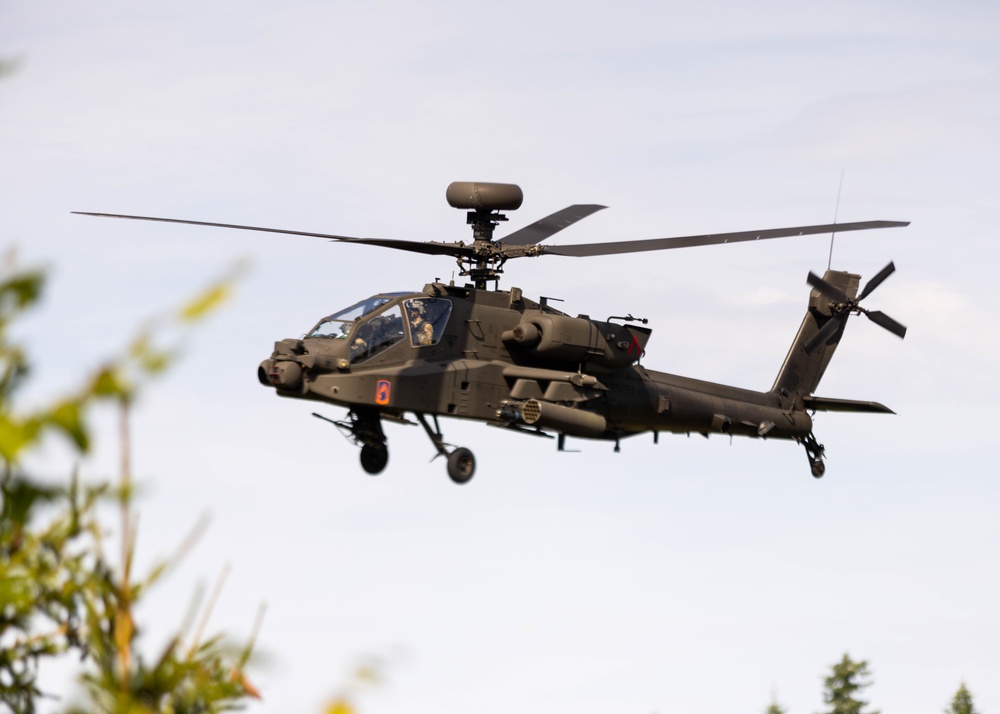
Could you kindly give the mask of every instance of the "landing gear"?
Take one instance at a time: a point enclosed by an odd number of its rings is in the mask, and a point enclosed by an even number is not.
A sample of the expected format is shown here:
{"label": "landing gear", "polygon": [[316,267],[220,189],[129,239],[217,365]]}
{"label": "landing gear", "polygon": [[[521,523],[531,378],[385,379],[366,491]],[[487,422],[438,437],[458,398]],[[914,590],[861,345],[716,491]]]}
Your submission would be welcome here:
{"label": "landing gear", "polygon": [[453,450],[449,455],[447,461],[447,468],[448,474],[452,481],[458,484],[464,484],[472,478],[475,470],[475,458],[472,452],[468,449],[464,447],[460,447]]}
{"label": "landing gear", "polygon": [[825,473],[825,464],[823,460],[825,449],[823,445],[818,443],[814,435],[811,433],[801,441],[806,451],[810,466],[812,476],[817,479],[821,478]]}
{"label": "landing gear", "polygon": [[336,426],[344,435],[355,443],[361,446],[360,461],[362,467],[368,474],[375,475],[381,473],[386,467],[388,460],[387,440],[382,429],[379,412],[357,411],[352,410],[348,414],[347,421],[336,421],[316,413],[312,415]]}
{"label": "landing gear", "polygon": [[[386,437],[382,429],[381,420],[385,418],[399,423],[414,424],[400,416],[381,414],[377,411],[351,410],[345,421],[336,421],[316,413],[312,415],[336,426],[345,436],[361,447],[360,462],[363,469],[370,475],[377,475],[386,468],[389,457]],[[433,429],[423,413],[416,413],[418,420],[424,428],[440,456],[445,456],[447,460],[447,472],[452,481],[458,484],[467,483],[474,475],[476,463],[475,457],[469,449],[462,447],[451,447],[445,443],[435,415]]]}
{"label": "landing gear", "polygon": [[388,460],[388,450],[386,445],[368,443],[363,445],[361,449],[360,460],[363,469],[371,475],[376,475],[382,472],[386,467]]}
{"label": "landing gear", "polygon": [[443,440],[438,423],[436,414],[434,418],[434,429],[430,426],[424,414],[416,412],[416,416],[434,445],[439,455],[447,457],[447,472],[452,481],[457,484],[467,483],[473,477],[475,469],[475,458],[472,452],[464,447],[457,447],[449,451],[448,446]]}

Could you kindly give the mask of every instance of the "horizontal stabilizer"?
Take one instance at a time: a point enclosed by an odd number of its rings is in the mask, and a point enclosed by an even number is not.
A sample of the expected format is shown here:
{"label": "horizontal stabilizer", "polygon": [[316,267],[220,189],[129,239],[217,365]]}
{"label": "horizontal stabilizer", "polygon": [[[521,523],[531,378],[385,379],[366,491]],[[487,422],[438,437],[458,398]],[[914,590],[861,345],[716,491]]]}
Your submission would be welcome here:
{"label": "horizontal stabilizer", "polygon": [[810,396],[803,398],[804,405],[807,410],[820,411],[859,412],[896,414],[892,410],[878,402],[840,399]]}

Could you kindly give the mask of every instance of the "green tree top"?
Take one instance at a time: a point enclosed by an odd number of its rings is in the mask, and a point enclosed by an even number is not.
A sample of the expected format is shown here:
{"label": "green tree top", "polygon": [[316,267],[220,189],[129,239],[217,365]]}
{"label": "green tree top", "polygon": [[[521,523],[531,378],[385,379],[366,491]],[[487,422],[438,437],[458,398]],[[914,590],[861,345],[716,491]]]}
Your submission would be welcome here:
{"label": "green tree top", "polygon": [[975,709],[972,696],[963,681],[954,696],[950,705],[945,711],[945,714],[979,714],[979,710]]}
{"label": "green tree top", "polygon": [[854,662],[846,652],[841,661],[833,665],[831,674],[824,679],[824,702],[831,707],[821,714],[880,714],[876,711],[866,709],[869,703],[858,698],[861,691],[871,685],[871,674],[869,670],[867,661]]}

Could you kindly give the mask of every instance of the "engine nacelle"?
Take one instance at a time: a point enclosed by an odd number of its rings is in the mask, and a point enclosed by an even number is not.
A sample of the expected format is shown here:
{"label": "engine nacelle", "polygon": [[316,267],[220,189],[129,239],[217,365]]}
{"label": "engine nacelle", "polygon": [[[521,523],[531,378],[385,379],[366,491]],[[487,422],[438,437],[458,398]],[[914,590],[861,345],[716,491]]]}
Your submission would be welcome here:
{"label": "engine nacelle", "polygon": [[581,364],[592,363],[608,367],[625,367],[635,362],[641,357],[651,332],[648,328],[641,328],[613,323],[593,321],[587,318],[534,312],[528,312],[516,327],[503,333],[500,337],[508,347],[552,362]]}

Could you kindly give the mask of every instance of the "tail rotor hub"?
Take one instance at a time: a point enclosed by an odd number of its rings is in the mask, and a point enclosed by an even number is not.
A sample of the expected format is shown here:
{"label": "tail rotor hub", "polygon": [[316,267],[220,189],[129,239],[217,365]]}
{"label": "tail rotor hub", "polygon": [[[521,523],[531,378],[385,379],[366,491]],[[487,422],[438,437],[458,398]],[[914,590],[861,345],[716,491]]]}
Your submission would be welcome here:
{"label": "tail rotor hub", "polygon": [[830,301],[828,307],[831,316],[805,345],[806,351],[812,352],[819,346],[827,343],[842,327],[844,322],[850,314],[864,314],[868,319],[901,338],[905,336],[906,327],[881,311],[867,309],[860,306],[860,302],[873,292],[885,279],[895,271],[894,263],[890,262],[869,281],[859,295],[855,298],[850,297],[839,288],[822,278],[810,272],[806,280],[815,290]]}

